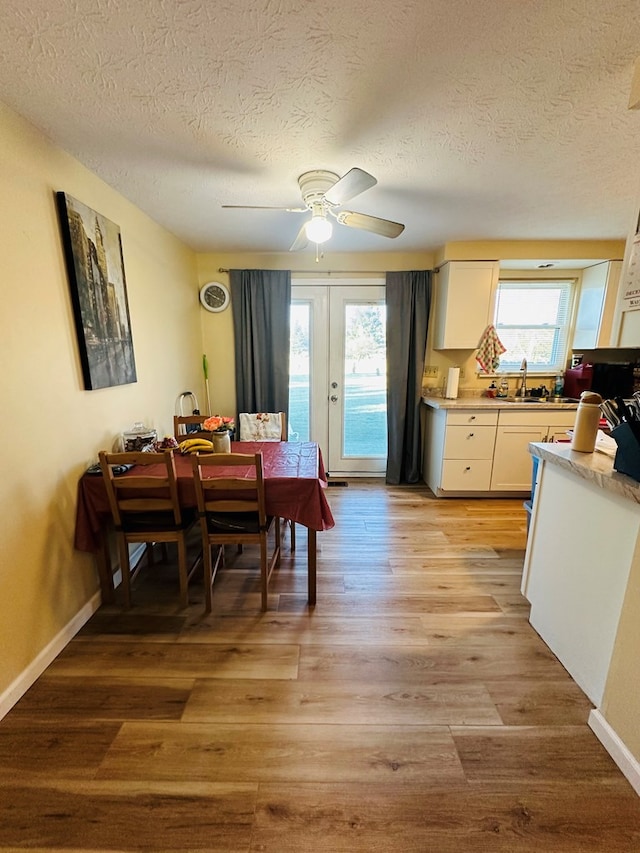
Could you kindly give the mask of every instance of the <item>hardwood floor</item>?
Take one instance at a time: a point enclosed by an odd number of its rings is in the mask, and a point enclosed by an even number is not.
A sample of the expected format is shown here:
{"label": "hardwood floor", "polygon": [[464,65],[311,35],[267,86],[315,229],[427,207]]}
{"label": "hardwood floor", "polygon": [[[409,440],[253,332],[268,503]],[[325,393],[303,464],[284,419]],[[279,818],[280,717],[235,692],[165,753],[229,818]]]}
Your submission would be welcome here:
{"label": "hardwood floor", "polygon": [[231,550],[214,587],[213,612],[204,617],[202,583],[192,584],[190,608],[180,611],[175,566],[145,567],[135,586],[134,609],[102,608],[0,724],[0,851],[208,851],[224,853],[486,853],[640,851],[640,801],[586,724],[590,703],[527,622],[528,608],[519,591],[526,536],[526,516],[520,500],[435,500],[425,487],[387,487],[379,481],[351,481],[348,487],[328,490],[337,527],[318,536],[318,606],[307,609],[305,537],[299,533],[294,558],[285,545],[281,567],[272,578],[269,612],[261,613],[255,554],[246,546],[242,555]]}

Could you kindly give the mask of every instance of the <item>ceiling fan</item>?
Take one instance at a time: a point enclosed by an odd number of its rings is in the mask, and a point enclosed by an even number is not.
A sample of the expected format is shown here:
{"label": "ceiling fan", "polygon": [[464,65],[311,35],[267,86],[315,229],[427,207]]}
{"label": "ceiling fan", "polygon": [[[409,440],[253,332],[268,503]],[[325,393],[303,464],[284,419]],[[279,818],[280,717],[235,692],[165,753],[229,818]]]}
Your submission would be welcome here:
{"label": "ceiling fan", "polygon": [[284,210],[288,212],[301,213],[311,212],[311,217],[302,226],[289,251],[295,251],[305,248],[310,241],[319,244],[329,239],[332,233],[332,224],[329,217],[334,218],[339,224],[367,231],[394,239],[401,234],[405,226],[399,223],[361,213],[345,210],[336,211],[342,204],[377,184],[376,178],[360,168],[353,168],[341,177],[332,172],[324,170],[314,170],[306,172],[299,176],[298,181],[304,206],[295,208],[286,207],[244,205],[222,205],[223,208]]}

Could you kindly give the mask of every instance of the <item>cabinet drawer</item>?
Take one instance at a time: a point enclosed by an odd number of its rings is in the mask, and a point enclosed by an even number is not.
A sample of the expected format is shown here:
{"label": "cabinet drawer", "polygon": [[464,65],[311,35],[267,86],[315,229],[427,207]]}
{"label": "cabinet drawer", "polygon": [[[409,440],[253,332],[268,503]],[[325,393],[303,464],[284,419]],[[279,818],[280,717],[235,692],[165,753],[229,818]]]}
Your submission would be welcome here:
{"label": "cabinet drawer", "polygon": [[498,411],[491,412],[483,411],[475,411],[466,410],[464,411],[449,411],[447,414],[447,428],[452,425],[496,426],[498,422]]}
{"label": "cabinet drawer", "polygon": [[565,410],[555,411],[548,409],[543,409],[536,411],[526,411],[510,412],[500,411],[499,426],[517,426],[540,427],[556,426],[561,427],[565,426],[570,428],[574,424],[577,410]]}
{"label": "cabinet drawer", "polygon": [[473,426],[447,426],[446,430],[443,456],[445,460],[450,459],[489,459],[493,458],[496,430],[494,426]]}
{"label": "cabinet drawer", "polygon": [[443,462],[441,486],[442,491],[489,491],[491,480],[492,460],[454,460],[448,459]]}

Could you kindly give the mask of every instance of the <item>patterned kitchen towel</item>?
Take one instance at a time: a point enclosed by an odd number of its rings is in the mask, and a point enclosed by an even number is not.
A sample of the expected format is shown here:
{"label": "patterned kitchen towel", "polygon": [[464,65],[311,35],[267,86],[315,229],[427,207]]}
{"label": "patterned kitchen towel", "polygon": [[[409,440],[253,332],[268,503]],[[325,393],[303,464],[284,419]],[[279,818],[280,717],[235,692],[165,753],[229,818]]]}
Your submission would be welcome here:
{"label": "patterned kitchen towel", "polygon": [[489,325],[482,334],[478,347],[476,359],[485,373],[494,373],[499,366],[500,360],[500,355],[506,351],[506,349],[501,342],[493,325]]}

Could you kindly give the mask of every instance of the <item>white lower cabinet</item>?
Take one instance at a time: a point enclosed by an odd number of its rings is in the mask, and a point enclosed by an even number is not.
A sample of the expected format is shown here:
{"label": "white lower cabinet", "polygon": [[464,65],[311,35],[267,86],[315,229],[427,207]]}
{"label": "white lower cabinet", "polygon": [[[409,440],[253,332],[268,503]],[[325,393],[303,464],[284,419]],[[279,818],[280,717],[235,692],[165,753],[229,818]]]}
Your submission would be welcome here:
{"label": "white lower cabinet", "polygon": [[424,457],[423,475],[426,483],[437,496],[449,493],[488,491],[490,486],[498,412],[481,412],[469,410],[430,410],[426,419],[427,433]]}
{"label": "white lower cabinet", "polygon": [[575,410],[552,411],[546,409],[538,411],[509,411],[501,410],[499,414],[491,482],[491,491],[527,491],[531,490],[532,466],[532,459],[528,449],[531,442],[546,442],[567,437],[567,430],[573,426],[576,414]]}
{"label": "white lower cabinet", "polygon": [[512,411],[500,408],[493,411],[429,409],[427,413],[423,469],[424,480],[436,496],[453,496],[457,494],[479,492],[527,492],[531,491],[532,459],[529,450],[529,443],[551,441],[566,437],[566,431],[574,425],[576,410]]}
{"label": "white lower cabinet", "polygon": [[513,426],[498,426],[497,430],[494,456],[491,479],[491,489],[497,491],[522,491],[529,490],[531,486],[532,470],[532,460],[528,450],[529,442],[544,442],[547,438],[547,427]]}

